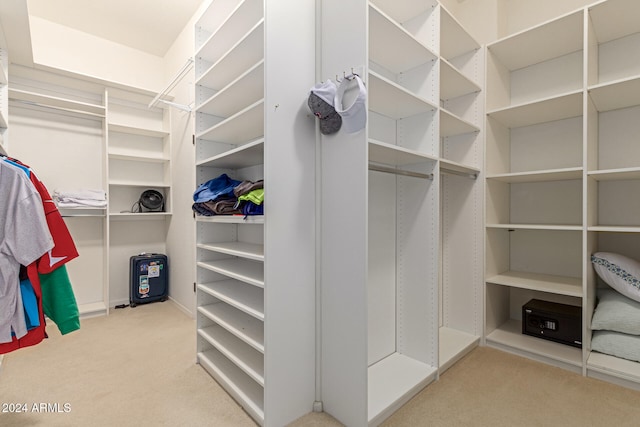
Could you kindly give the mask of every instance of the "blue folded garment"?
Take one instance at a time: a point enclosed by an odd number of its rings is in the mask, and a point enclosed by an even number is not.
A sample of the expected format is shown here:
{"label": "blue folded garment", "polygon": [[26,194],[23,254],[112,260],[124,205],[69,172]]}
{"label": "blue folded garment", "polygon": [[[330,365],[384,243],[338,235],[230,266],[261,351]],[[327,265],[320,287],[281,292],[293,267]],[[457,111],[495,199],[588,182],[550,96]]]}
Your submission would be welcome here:
{"label": "blue folded garment", "polygon": [[194,202],[201,203],[214,200],[222,196],[233,196],[233,189],[242,182],[230,178],[225,174],[223,174],[218,177],[210,180],[198,187],[194,193],[193,198]]}

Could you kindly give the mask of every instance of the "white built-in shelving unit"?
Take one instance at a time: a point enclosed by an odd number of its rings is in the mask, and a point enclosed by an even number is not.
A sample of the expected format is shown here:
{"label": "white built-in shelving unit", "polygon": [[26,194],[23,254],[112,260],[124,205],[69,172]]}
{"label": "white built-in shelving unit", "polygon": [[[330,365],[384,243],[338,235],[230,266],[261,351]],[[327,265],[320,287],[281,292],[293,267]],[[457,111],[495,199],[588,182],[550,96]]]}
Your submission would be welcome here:
{"label": "white built-in shelving unit", "polygon": [[[195,62],[196,78],[196,180],[198,185],[225,173],[235,180],[265,181],[264,215],[246,217],[234,215],[196,216],[197,359],[199,364],[226,389],[259,425],[283,426],[308,412],[314,400],[315,287],[314,225],[314,162],[315,142],[312,118],[307,117],[306,96],[314,81],[313,28],[315,6],[307,2],[247,0],[224,0],[213,3],[197,21]],[[296,57],[295,70],[290,67],[291,57]]]}
{"label": "white built-in shelving unit", "polygon": [[[640,5],[631,0],[606,0],[562,16],[487,45],[486,234],[486,344],[548,362],[582,373],[637,387],[640,371],[639,364],[590,351],[591,334],[590,325],[599,283],[590,262],[591,254],[598,251],[619,252],[636,259],[640,242],[640,206],[631,195],[640,189],[640,152],[634,140],[638,130],[640,65],[638,61],[640,29]],[[582,349],[522,335],[521,307],[531,298],[560,302],[582,307]]]}
{"label": "white built-in shelving unit", "polygon": [[[323,1],[322,70],[320,79],[341,79],[355,71],[366,83],[368,115],[365,129],[352,135],[341,131],[321,137],[322,155],[322,388],[324,409],[347,426],[377,425],[481,341],[482,333],[482,257],[478,255],[483,245],[482,187],[484,103],[481,87],[484,81],[484,52],[453,16],[436,1],[419,2],[374,0],[353,2]],[[360,215],[348,214],[356,208]]]}
{"label": "white built-in shelving unit", "polygon": [[[60,208],[61,213],[73,237],[80,254],[79,260],[70,262],[67,266],[81,315],[107,314],[110,307],[129,302],[128,257],[144,252],[166,253],[167,218],[171,216],[171,164],[170,160],[169,111],[158,108],[150,109],[148,105],[154,94],[133,88],[113,88],[89,81],[16,66],[8,96],[11,101],[11,116],[16,125],[11,155],[32,166],[51,194],[56,190],[100,189],[106,192],[107,206],[103,208]],[[165,196],[165,212],[131,213],[132,208],[145,189],[156,189]],[[69,160],[71,151],[74,158],[83,162]]]}

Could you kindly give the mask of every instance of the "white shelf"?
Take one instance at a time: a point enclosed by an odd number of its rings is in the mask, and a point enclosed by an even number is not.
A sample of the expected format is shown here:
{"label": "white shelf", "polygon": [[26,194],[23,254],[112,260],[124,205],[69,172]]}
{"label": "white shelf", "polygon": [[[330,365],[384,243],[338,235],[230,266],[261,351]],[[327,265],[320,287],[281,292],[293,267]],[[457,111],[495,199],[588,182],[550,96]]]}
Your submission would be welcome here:
{"label": "white shelf", "polygon": [[405,29],[395,22],[375,5],[369,4],[369,59],[374,62],[397,74],[410,70],[428,62],[436,60],[437,56],[426,46],[419,41]]}
{"label": "white shelf", "polygon": [[58,108],[83,114],[88,114],[104,118],[106,109],[103,105],[100,105],[77,101],[53,96],[45,95],[33,92],[9,88],[9,99],[20,101],[40,106]]}
{"label": "white shelf", "polygon": [[264,135],[264,100],[262,99],[257,102],[242,110],[232,116],[195,136],[203,140],[208,140],[233,144],[239,144],[254,140]]}
{"label": "white shelf", "polygon": [[509,70],[516,70],[578,51],[583,50],[583,12],[579,11],[541,24],[531,29],[525,30],[492,43],[488,44],[487,49]]}
{"label": "white shelf", "polygon": [[8,122],[4,112],[2,111],[0,111],[0,128],[7,128],[8,126]]}
{"label": "white shelf", "polygon": [[165,163],[170,162],[170,159],[166,157],[161,153],[156,153],[149,155],[138,155],[130,154],[124,150],[118,150],[110,147],[108,155],[110,159],[116,159],[121,160],[141,162],[154,163]]}
{"label": "white shelf", "polygon": [[605,43],[640,31],[640,4],[635,0],[613,0],[605,2],[601,2],[589,9],[589,14],[597,39],[601,43]]}
{"label": "white shelf", "polygon": [[489,228],[501,229],[540,230],[567,231],[582,231],[583,227],[578,225],[562,225],[540,224],[487,224],[486,227]]}
{"label": "white shelf", "polygon": [[531,102],[489,111],[488,115],[510,128],[522,127],[537,124],[581,116],[583,114],[582,91],[576,91],[562,95]]}
{"label": "white shelf", "polygon": [[115,132],[131,134],[159,138],[163,138],[169,136],[170,134],[169,132],[161,130],[145,128],[136,127],[132,126],[119,124],[115,123],[109,123],[108,126],[110,132]]}
{"label": "white shelf", "polygon": [[226,215],[206,216],[196,215],[196,221],[199,222],[222,223],[239,224],[264,224],[264,215],[243,216],[245,215]]}
{"label": "white shelf", "polygon": [[262,289],[233,279],[229,279],[208,283],[198,284],[198,289],[221,300],[222,301],[264,322],[264,294]]}
{"label": "white shelf", "polygon": [[163,220],[171,216],[173,214],[170,212],[144,212],[140,213],[124,212],[119,212],[115,213],[109,213],[109,218],[113,220],[142,220],[146,221],[151,220]]}
{"label": "white shelf", "polygon": [[582,284],[582,279],[580,278],[552,275],[514,271],[509,271],[487,278],[485,282],[493,284],[517,288],[525,289],[570,296],[579,297],[583,297]]}
{"label": "white shelf", "polygon": [[441,58],[440,63],[440,98],[443,100],[448,100],[461,96],[481,91],[481,87],[463,74],[454,66],[446,60]]}
{"label": "white shelf", "polygon": [[264,364],[263,355],[250,348],[244,343],[228,332],[224,328],[214,325],[197,330],[198,334],[212,345],[222,354],[261,386],[264,387]]}
{"label": "white shelf", "polygon": [[435,7],[435,2],[431,2],[425,1],[417,2],[413,0],[371,0],[370,3],[376,6],[387,14],[398,23],[403,23]]}
{"label": "white shelf", "polygon": [[260,261],[264,261],[264,250],[263,245],[253,244],[241,242],[221,242],[219,243],[201,243],[197,245],[197,247],[205,250],[217,252],[248,259]]}
{"label": "white shelf", "polygon": [[441,137],[447,137],[476,132],[479,132],[479,127],[465,120],[460,118],[443,108],[440,108],[440,133]]}
{"label": "white shelf", "polygon": [[201,160],[196,163],[197,166],[214,167],[224,169],[240,169],[248,167],[260,165],[264,163],[264,137],[260,139],[240,146],[236,148],[214,156]]}
{"label": "white shelf", "polygon": [[263,407],[264,397],[264,390],[259,385],[225,357],[220,353],[216,349],[197,353],[197,357],[198,361],[208,373],[220,383],[225,389],[254,419],[264,422],[264,411]]}
{"label": "white shelf", "polygon": [[633,77],[599,84],[590,87],[589,92],[590,96],[594,103],[597,110],[601,112],[630,107],[640,105],[640,76]]}
{"label": "white shelf", "polygon": [[616,169],[604,170],[592,171],[588,172],[588,176],[598,181],[607,181],[630,180],[635,180],[640,179],[640,167],[636,168],[630,168]]}
{"label": "white shelf", "polygon": [[445,8],[441,6],[441,17],[440,24],[441,28],[440,35],[440,52],[441,56],[447,59],[454,58],[466,53],[479,49],[480,45]]}
{"label": "white shelf", "polygon": [[389,414],[396,410],[429,383],[435,379],[437,369],[433,367],[399,353],[395,353],[368,367],[368,418],[370,424],[375,425],[381,420],[385,419]]}
{"label": "white shelf", "polygon": [[213,63],[219,60],[232,46],[233,41],[241,39],[245,34],[261,20],[264,14],[262,1],[256,0],[244,0],[239,3],[222,23],[211,35],[196,52],[196,56]]}
{"label": "white shelf", "polygon": [[72,217],[106,217],[106,208],[97,208],[85,207],[71,208],[59,207],[58,205],[58,210],[63,218]]}
{"label": "white shelf", "polygon": [[264,326],[263,322],[236,309],[224,303],[217,303],[198,307],[198,312],[219,325],[232,334],[263,354],[264,352]]}
{"label": "white shelf", "polygon": [[198,112],[226,118],[232,115],[248,106],[253,104],[261,99],[264,93],[264,60],[261,60],[244,73],[230,83],[196,108]]}
{"label": "white shelf", "polygon": [[436,110],[438,108],[427,100],[419,97],[393,82],[370,70],[368,91],[369,101],[369,109],[376,112],[393,119],[397,119],[404,118],[427,112]]}
{"label": "white shelf", "polygon": [[111,186],[127,186],[144,187],[163,188],[167,188],[171,186],[163,181],[149,181],[145,182],[141,180],[110,180],[108,184]]}
{"label": "white shelf", "polygon": [[589,226],[587,231],[600,232],[624,233],[640,233],[640,226],[606,226],[601,225],[597,226]]}
{"label": "white shelf", "polygon": [[240,259],[223,259],[225,260],[211,261],[202,261],[197,263],[198,266],[250,284],[259,287],[264,287],[264,279],[263,264],[259,262]]}
{"label": "white shelf", "polygon": [[512,173],[502,174],[488,175],[486,179],[510,183],[522,183],[545,182],[552,181],[573,180],[582,179],[583,173],[583,168],[579,167],[577,168],[570,168],[549,170]]}
{"label": "white shelf", "polygon": [[461,331],[445,327],[441,327],[439,330],[439,360],[440,372],[441,372],[447,369],[473,349],[479,345],[480,337]]}
{"label": "white shelf", "polygon": [[436,162],[436,158],[420,152],[384,142],[373,140],[369,140],[369,161],[381,164],[395,167],[400,166],[405,166],[422,164]]}
{"label": "white shelf", "polygon": [[593,351],[591,351],[587,361],[587,369],[611,376],[640,383],[640,363]]}
{"label": "white shelf", "polygon": [[558,361],[571,366],[582,367],[582,349],[522,334],[521,322],[517,320],[512,319],[507,322],[487,335],[486,340],[489,345],[496,344],[505,347]]}
{"label": "white shelf", "polygon": [[255,64],[264,58],[264,20],[262,20],[257,24],[223,56],[199,77],[196,81],[196,85],[200,85],[217,90],[221,89],[227,85],[250,68]]}

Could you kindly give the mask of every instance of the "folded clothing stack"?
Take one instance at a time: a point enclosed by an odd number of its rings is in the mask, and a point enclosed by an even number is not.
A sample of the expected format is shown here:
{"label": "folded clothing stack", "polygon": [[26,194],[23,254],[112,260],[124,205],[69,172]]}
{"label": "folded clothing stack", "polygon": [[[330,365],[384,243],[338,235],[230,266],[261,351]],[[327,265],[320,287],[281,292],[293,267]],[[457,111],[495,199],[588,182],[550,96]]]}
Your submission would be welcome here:
{"label": "folded clothing stack", "polygon": [[54,190],[53,198],[59,208],[78,208],[82,207],[87,208],[103,208],[107,206],[106,192],[104,190],[82,189],[76,190]]}
{"label": "folded clothing stack", "polygon": [[205,216],[222,215],[263,215],[264,191],[263,180],[253,182],[248,180],[242,181],[232,179],[225,174],[219,176],[200,185],[194,193],[193,197],[194,203],[192,208],[197,214]]}

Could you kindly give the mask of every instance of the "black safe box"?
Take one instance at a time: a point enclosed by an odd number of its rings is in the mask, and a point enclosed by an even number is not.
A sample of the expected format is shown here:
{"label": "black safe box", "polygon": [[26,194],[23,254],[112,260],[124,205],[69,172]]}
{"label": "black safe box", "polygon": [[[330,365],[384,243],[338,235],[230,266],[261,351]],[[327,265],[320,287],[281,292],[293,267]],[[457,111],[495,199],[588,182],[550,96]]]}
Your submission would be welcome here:
{"label": "black safe box", "polygon": [[582,320],[581,307],[540,300],[536,299],[532,299],[522,307],[522,333],[528,335],[580,348],[582,347]]}

